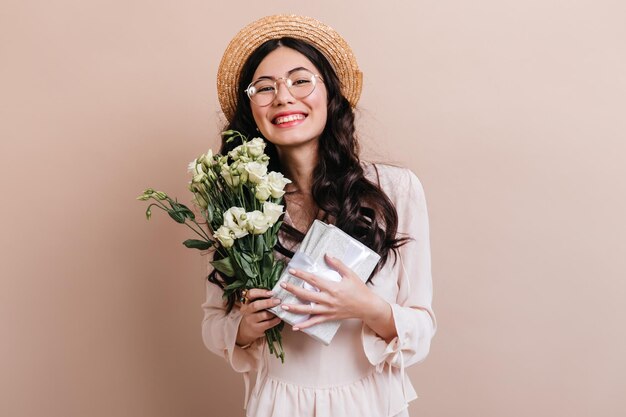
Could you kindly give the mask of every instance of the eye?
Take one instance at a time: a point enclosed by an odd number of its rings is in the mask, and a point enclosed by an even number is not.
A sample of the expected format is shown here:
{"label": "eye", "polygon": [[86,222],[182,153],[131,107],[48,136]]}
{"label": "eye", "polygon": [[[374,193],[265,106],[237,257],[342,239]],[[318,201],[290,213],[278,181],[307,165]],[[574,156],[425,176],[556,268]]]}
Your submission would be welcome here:
{"label": "eye", "polygon": [[312,82],[310,77],[306,78],[302,77],[295,79],[292,80],[292,85],[297,86],[301,86],[309,84]]}
{"label": "eye", "polygon": [[264,85],[266,86],[261,86],[257,88],[257,93],[269,93],[274,91],[274,86],[272,85]]}
{"label": "eye", "polygon": [[269,93],[273,94],[275,89],[275,85],[272,81],[266,80],[260,80],[253,84],[252,89],[254,90],[254,94],[260,94],[258,93],[265,94],[269,94]]}

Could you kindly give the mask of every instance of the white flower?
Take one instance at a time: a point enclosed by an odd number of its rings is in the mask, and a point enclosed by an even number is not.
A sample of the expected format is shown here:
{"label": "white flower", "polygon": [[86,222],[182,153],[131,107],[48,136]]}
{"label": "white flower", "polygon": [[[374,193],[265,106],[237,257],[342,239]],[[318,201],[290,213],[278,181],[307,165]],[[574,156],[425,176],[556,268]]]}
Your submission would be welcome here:
{"label": "white flower", "polygon": [[263,181],[265,176],[267,172],[267,167],[264,165],[257,162],[249,162],[244,165],[244,167],[249,176],[249,181],[254,184],[259,184]]}
{"label": "white flower", "polygon": [[240,159],[241,160],[235,161],[232,165],[231,163],[230,170],[232,174],[232,175],[239,176],[239,178],[240,182],[244,182],[248,181],[248,173],[246,169],[245,163]]}
{"label": "white flower", "polygon": [[279,198],[283,196],[285,192],[284,193],[284,188],[287,184],[293,182],[286,178],[280,173],[271,171],[268,175],[267,179],[269,187],[271,192],[271,196],[274,198]]}
{"label": "white flower", "polygon": [[193,176],[192,182],[197,183],[202,183],[206,178],[207,180],[207,174],[203,173],[201,173]]}
{"label": "white flower", "polygon": [[262,234],[269,228],[270,224],[266,216],[260,211],[256,210],[251,212],[246,213],[246,227],[249,232],[254,235]]}
{"label": "white flower", "polygon": [[213,165],[215,161],[213,159],[213,154],[211,149],[209,149],[207,153],[202,155],[198,158],[197,163],[201,163],[205,166],[204,167],[208,169],[211,165]]}
{"label": "white flower", "polygon": [[223,247],[228,248],[233,246],[234,242],[234,237],[232,234],[231,230],[224,226],[220,226],[222,227],[218,228],[213,236],[216,239],[221,243]]}
{"label": "white flower", "polygon": [[208,203],[205,199],[203,195],[199,193],[196,193],[195,196],[195,201],[198,206],[203,209],[207,209],[208,205]]}
{"label": "white flower", "polygon": [[195,177],[201,175],[206,175],[205,169],[204,168],[201,162],[198,161],[198,159],[194,159],[194,161],[190,162],[188,166],[188,171]]}
{"label": "white flower", "polygon": [[255,186],[255,198],[260,201],[265,201],[270,197],[271,193],[269,186],[266,180]]}
{"label": "white flower", "polygon": [[275,224],[283,213],[284,206],[280,205],[267,201],[263,205],[263,212],[266,218],[270,225]]}
{"label": "white flower", "polygon": [[244,209],[240,207],[232,207],[223,213],[223,225],[233,232],[235,237],[238,238],[242,237],[248,234],[248,232],[246,229],[246,223],[247,215]]}
{"label": "white flower", "polygon": [[249,142],[247,143],[247,147],[248,155],[252,157],[252,158],[256,158],[260,156],[264,153],[264,150],[266,145],[263,139],[256,137],[258,138],[254,138]]}
{"label": "white flower", "polygon": [[234,161],[239,161],[243,163],[245,163],[251,161],[251,159],[247,152],[246,147],[246,145],[239,145],[228,153],[228,156]]}
{"label": "white flower", "polygon": [[195,159],[189,163],[188,166],[188,172],[191,173],[195,174],[195,168],[199,160]]}
{"label": "white flower", "polygon": [[256,158],[256,160],[255,161],[267,166],[269,165],[269,161],[270,159],[268,155],[262,154],[260,157]]}
{"label": "white flower", "polygon": [[239,145],[229,152],[228,151],[228,155],[232,160],[236,161],[239,160],[240,155],[241,155],[243,150],[242,145]]}
{"label": "white flower", "polygon": [[239,185],[240,181],[240,177],[238,172],[233,173],[228,165],[224,164],[222,166],[220,174],[224,179],[228,185],[232,187],[236,187]]}

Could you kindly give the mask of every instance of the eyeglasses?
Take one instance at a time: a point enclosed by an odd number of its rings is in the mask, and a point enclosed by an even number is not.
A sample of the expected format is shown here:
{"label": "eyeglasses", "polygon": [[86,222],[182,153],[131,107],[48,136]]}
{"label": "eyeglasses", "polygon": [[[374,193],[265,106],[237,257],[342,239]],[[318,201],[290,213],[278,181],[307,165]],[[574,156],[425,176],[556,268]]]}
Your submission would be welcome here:
{"label": "eyeglasses", "polygon": [[296,99],[302,99],[312,94],[315,89],[318,79],[321,80],[321,77],[306,69],[301,68],[291,71],[287,77],[275,78],[261,78],[251,83],[245,91],[252,102],[261,107],[270,105],[274,100],[278,92],[278,81],[283,80],[291,95]]}

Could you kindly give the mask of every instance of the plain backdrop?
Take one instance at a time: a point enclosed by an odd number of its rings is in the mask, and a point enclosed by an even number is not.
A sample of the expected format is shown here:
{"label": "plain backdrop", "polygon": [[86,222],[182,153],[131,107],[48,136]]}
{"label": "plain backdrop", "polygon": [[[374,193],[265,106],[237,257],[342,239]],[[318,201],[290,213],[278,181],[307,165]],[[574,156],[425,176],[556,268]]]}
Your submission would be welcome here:
{"label": "plain backdrop", "polygon": [[293,2],[124,0],[2,0],[0,7],[0,188],[1,196],[0,369],[0,415],[10,417],[164,417],[243,416],[243,381],[223,360],[204,349],[200,335],[206,259],[180,244],[191,234],[159,212],[147,223],[144,217],[145,204],[134,200],[149,185],[188,201],[186,163],[211,147],[215,149],[222,124],[215,86],[216,69],[229,40],[244,25],[265,15],[289,11],[314,16],[338,30],[353,48],[365,77],[358,117],[365,158],[408,166],[424,183],[430,211],[436,313],[440,324],[428,359],[408,371],[420,398],[409,406],[412,417],[514,417],[521,416],[616,417],[626,415],[626,315],[623,307],[626,296],[626,163],[626,3],[620,0],[338,1]]}

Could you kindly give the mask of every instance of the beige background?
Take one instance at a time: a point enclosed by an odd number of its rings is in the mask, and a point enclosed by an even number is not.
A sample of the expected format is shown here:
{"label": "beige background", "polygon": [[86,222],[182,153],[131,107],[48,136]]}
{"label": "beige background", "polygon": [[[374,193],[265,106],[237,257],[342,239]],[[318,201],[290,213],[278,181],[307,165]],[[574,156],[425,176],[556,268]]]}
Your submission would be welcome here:
{"label": "beige background", "polygon": [[620,0],[438,1],[317,1],[306,7],[292,1],[259,2],[54,0],[50,1],[2,0],[0,7],[1,266],[0,309],[0,415],[9,417],[242,416],[243,382],[221,359],[206,351],[199,336],[205,260],[179,243],[190,235],[159,212],[149,224],[142,218],[145,205],[133,200],[146,186],[156,186],[188,202],[186,163],[215,144],[220,126],[214,79],[222,51],[238,28],[263,15],[287,11],[311,15],[338,29],[352,45],[366,77],[360,109],[360,131],[368,156],[412,167],[425,184],[431,217],[436,309],[440,325],[429,359],[409,371],[421,398],[411,405],[411,416],[449,417],[466,416],[626,416],[626,327],[625,300],[626,124],[626,3]]}

